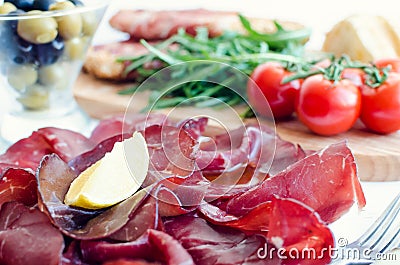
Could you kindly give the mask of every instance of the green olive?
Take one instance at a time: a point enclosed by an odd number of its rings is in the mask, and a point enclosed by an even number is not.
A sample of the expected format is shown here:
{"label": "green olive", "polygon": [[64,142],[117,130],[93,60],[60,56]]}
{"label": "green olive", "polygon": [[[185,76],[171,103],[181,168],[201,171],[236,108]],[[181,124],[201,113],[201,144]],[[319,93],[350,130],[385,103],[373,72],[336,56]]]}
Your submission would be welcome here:
{"label": "green olive", "polygon": [[49,92],[44,87],[37,84],[34,84],[34,85],[28,88],[25,94],[24,94],[18,98],[17,99],[25,108],[33,110],[38,110],[43,109],[48,107],[49,103]]}
{"label": "green olive", "polygon": [[17,65],[11,66],[8,70],[7,78],[10,85],[11,86],[15,89],[19,91],[23,91],[27,86],[30,86],[37,82],[38,78],[38,73],[34,65],[27,64],[29,65]]}
{"label": "green olive", "polygon": [[80,15],[81,14],[70,14],[72,15],[67,15],[56,18],[58,25],[58,30],[60,35],[66,40],[72,39],[73,38],[78,37],[81,35],[83,26],[82,19]]}
{"label": "green olive", "polygon": [[[82,19],[80,14],[71,14],[69,15],[61,16],[56,18],[58,25],[59,34],[66,40],[81,36],[83,25]],[[53,11],[66,10],[70,10],[75,8],[75,6],[72,2],[68,1],[65,1],[61,2],[57,2],[51,5],[49,9],[49,10]]]}
{"label": "green olive", "polygon": [[98,20],[96,14],[93,12],[89,12],[91,13],[82,14],[82,24],[83,28],[82,29],[82,33],[86,36],[93,36],[97,28],[98,24]]}
{"label": "green olive", "polygon": [[61,65],[57,64],[51,64],[53,65],[43,66],[39,68],[39,79],[40,83],[46,86],[53,86],[55,85],[64,79],[64,77],[66,74],[63,69]]}
{"label": "green olive", "polygon": [[7,2],[4,3],[4,4],[0,6],[0,14],[5,15],[5,14],[9,14],[10,12],[15,11],[17,10],[16,6],[11,3]]}
{"label": "green olive", "polygon": [[[19,20],[17,27],[17,31],[19,36],[25,40],[32,43],[37,44],[41,44],[48,43],[54,40],[58,34],[57,27],[57,23],[55,19],[51,17],[40,17],[42,18],[23,19]],[[34,10],[36,11],[30,11],[26,14],[39,14],[42,12]]]}
{"label": "green olive", "polygon": [[82,37],[80,38],[76,38],[69,40],[65,42],[65,53],[68,58],[72,60],[83,59],[85,57],[88,45],[90,44],[90,38],[86,37]]}
{"label": "green olive", "polygon": [[75,7],[75,5],[70,1],[60,1],[62,2],[57,2],[53,4],[50,5],[49,8],[50,11],[63,10],[74,9]]}

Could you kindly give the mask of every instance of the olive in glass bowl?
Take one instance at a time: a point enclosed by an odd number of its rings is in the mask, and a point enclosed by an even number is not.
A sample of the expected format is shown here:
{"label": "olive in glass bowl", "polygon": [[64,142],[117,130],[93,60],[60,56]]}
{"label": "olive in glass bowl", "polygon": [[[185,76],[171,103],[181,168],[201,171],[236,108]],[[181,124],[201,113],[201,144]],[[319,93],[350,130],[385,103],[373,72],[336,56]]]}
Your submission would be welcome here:
{"label": "olive in glass bowl", "polygon": [[[60,118],[76,110],[77,106],[73,98],[72,88],[81,70],[87,50],[107,8],[109,0],[5,0],[0,6],[0,70],[1,76],[0,85],[2,90],[7,90],[10,96],[10,109],[6,110],[6,118],[2,120],[1,133],[4,139],[4,131],[13,128],[3,128],[7,126],[17,126],[24,117],[31,123],[35,120],[42,121],[49,118]],[[10,117],[16,117],[15,122],[10,121]]]}

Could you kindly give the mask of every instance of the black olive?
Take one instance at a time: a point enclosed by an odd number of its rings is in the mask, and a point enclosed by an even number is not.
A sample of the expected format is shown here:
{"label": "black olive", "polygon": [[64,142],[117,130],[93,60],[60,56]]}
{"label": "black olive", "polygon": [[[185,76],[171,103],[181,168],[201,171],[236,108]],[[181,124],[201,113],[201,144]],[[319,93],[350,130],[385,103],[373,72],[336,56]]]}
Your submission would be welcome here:
{"label": "black olive", "polygon": [[33,9],[33,6],[34,0],[7,0],[4,2],[9,2],[15,5],[16,7],[25,11],[28,11]]}
{"label": "black olive", "polygon": [[36,48],[34,44],[28,42],[17,36],[14,36],[14,40],[16,44],[15,50],[10,52],[9,56],[11,56],[13,61],[18,64],[31,64],[36,62]]}
{"label": "black olive", "polygon": [[49,6],[56,2],[55,0],[34,0],[33,7],[33,9],[38,10],[47,11],[49,10]]}
{"label": "black olive", "polygon": [[55,63],[58,59],[63,53],[64,49],[64,43],[61,37],[59,35],[56,39],[49,43],[45,44],[36,45],[36,59],[38,64],[41,65],[47,65]]}
{"label": "black olive", "polygon": [[[17,28],[18,20],[16,19],[14,20],[6,20],[6,24],[8,28],[9,27],[12,31],[16,32]],[[16,10],[11,12],[7,15],[13,15],[11,16],[19,15],[24,13],[26,12],[20,9],[18,9]]]}

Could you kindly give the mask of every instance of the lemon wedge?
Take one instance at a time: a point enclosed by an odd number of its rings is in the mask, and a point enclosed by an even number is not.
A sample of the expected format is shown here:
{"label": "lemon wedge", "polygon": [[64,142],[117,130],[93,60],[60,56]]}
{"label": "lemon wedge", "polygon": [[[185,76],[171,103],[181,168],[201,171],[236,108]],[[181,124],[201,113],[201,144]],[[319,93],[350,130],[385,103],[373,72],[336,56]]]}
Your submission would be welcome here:
{"label": "lemon wedge", "polygon": [[65,204],[88,209],[99,209],[111,206],[120,202],[126,199],[132,195],[139,189],[147,174],[149,163],[149,156],[146,142],[142,134],[135,132],[132,137],[121,142],[116,142],[111,152],[107,153],[103,158],[84,171],[72,182],[64,200]]}

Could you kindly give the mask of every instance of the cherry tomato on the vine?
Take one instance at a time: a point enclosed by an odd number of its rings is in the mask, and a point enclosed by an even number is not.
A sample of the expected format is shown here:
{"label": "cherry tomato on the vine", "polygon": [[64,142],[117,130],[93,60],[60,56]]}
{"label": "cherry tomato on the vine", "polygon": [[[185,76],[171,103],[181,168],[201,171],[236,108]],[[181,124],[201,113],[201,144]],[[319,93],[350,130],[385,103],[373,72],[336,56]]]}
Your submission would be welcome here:
{"label": "cherry tomato on the vine", "polygon": [[324,78],[323,75],[316,75],[306,78],[302,84],[299,94],[297,107],[296,111],[299,119],[312,131],[321,135],[335,135],[349,130],[354,124],[359,117],[361,105],[361,93],[357,86],[347,79],[341,79],[335,83]]}
{"label": "cherry tomato on the vine", "polygon": [[291,74],[290,72],[286,70],[282,65],[276,62],[268,62],[258,66],[251,75],[251,79],[248,83],[247,88],[247,93],[250,104],[254,108],[256,112],[265,117],[270,117],[271,114],[265,100],[266,99],[271,109],[274,118],[279,119],[291,116],[295,109],[295,102],[301,82],[300,80],[295,80],[285,84],[282,84],[282,80]]}
{"label": "cherry tomato on the vine", "polygon": [[374,62],[374,63],[377,67],[382,68],[390,66],[391,68],[391,72],[393,72],[400,73],[400,59],[396,58],[382,58],[384,59],[379,59]]}
{"label": "cherry tomato on the vine", "polygon": [[400,129],[400,73],[390,72],[386,81],[376,88],[372,88],[365,85],[362,90],[362,97],[361,120],[367,128],[375,132],[383,134],[391,133]]}
{"label": "cherry tomato on the vine", "polygon": [[364,77],[365,73],[362,70],[354,68],[348,68],[344,69],[341,75],[342,80],[343,79],[347,79],[349,80],[359,88],[361,88],[364,84]]}

